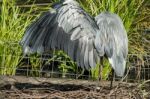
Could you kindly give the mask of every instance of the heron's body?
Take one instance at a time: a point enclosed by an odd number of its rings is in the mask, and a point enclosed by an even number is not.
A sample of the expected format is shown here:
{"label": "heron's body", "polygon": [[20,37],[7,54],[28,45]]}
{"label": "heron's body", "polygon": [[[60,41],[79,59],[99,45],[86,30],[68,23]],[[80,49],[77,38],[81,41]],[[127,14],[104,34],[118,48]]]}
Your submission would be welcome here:
{"label": "heron's body", "polygon": [[22,40],[21,39],[21,44],[23,48],[25,54],[29,54],[37,52],[38,53],[43,53],[50,50],[57,49],[62,50],[68,54],[71,58],[72,59],[77,62],[77,65],[83,68],[89,69],[95,67],[96,63],[100,61],[100,57],[107,56],[109,60],[112,67],[118,76],[123,76],[125,70],[126,58],[128,50],[128,44],[127,35],[122,22],[120,18],[115,14],[107,13],[109,12],[103,13],[102,13],[96,17],[94,18],[93,18],[84,11],[75,0],[66,0],[63,2],[55,5],[52,10],[49,11],[45,13],[39,18],[29,26],[25,33]]}

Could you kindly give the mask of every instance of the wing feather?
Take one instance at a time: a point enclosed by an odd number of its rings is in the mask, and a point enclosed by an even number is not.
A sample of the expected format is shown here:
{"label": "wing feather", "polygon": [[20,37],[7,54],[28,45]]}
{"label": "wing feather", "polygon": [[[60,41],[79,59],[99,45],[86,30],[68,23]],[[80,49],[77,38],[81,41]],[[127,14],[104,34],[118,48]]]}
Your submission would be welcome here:
{"label": "wing feather", "polygon": [[81,64],[81,59],[80,58],[82,47],[83,44],[82,39],[79,39],[78,46],[76,50],[77,50],[76,57],[75,56],[75,61],[76,61],[78,66],[82,67]]}
{"label": "wing feather", "polygon": [[84,60],[84,65],[87,70],[89,69],[89,59],[88,61],[89,57],[89,53],[88,50],[89,52],[89,47],[88,38],[85,38],[85,47]]}
{"label": "wing feather", "polygon": [[77,65],[83,68],[89,69],[91,67],[95,67],[96,64],[99,60],[100,55],[97,53],[103,50],[101,46],[105,46],[101,43],[103,43],[100,38],[98,43],[97,41],[97,45],[100,45],[100,47],[96,47],[95,46],[94,42],[96,37],[98,33],[98,29],[99,29],[94,19],[85,12],[79,5],[76,1],[68,2],[65,1],[65,3],[60,4],[53,6],[53,9],[47,12],[39,18],[32,24],[29,27],[26,31],[21,42],[23,42],[21,44],[25,53],[29,53],[29,50],[26,50],[27,48],[33,50],[36,52],[41,53],[41,54],[50,50],[57,49],[62,50],[68,54],[73,60],[77,62]]}
{"label": "wing feather", "polygon": [[89,63],[90,67],[95,66],[97,62],[94,60],[94,53],[93,55],[94,51],[93,48],[94,50],[93,45],[93,39],[90,39],[89,42],[89,52],[88,50],[89,54],[88,52],[89,56],[88,59],[89,57]]}

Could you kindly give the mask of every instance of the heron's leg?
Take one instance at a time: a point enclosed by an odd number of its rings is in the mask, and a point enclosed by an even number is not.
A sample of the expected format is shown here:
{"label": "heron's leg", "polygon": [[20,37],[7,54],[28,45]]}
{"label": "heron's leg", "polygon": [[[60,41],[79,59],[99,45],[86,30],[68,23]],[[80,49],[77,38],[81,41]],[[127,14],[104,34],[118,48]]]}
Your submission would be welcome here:
{"label": "heron's leg", "polygon": [[103,62],[103,58],[100,58],[100,62],[99,69],[98,74],[99,72],[98,77],[98,86],[100,86],[100,82],[102,79],[102,72]]}
{"label": "heron's leg", "polygon": [[100,73],[101,69],[101,65],[99,64],[98,76],[97,83],[97,88],[101,87],[100,86],[101,74]]}
{"label": "heron's leg", "polygon": [[112,69],[111,81],[110,85],[110,89],[112,89],[113,85],[114,75],[114,69]]}
{"label": "heron's leg", "polygon": [[100,65],[99,63],[98,72],[98,76],[97,80],[96,89],[99,88],[100,84]]}
{"label": "heron's leg", "polygon": [[99,71],[99,81],[103,80],[102,79],[102,74],[103,62],[103,56],[100,60]]}

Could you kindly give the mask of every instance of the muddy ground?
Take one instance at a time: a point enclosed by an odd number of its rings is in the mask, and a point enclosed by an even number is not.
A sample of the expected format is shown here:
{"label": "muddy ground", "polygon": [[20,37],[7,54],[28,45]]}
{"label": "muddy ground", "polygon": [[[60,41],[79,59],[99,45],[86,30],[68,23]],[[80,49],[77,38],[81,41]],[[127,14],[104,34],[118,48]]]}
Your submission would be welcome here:
{"label": "muddy ground", "polygon": [[21,77],[6,77],[2,76],[4,77],[0,77],[0,99],[22,99],[20,98],[27,99],[25,98],[32,99],[150,99],[150,86],[145,84],[129,83],[121,82],[123,83],[114,82],[114,85],[112,89],[110,89],[109,84],[111,82],[106,81],[102,81],[100,84],[100,87],[97,87],[97,82],[91,81],[76,80],[66,79],[57,79],[41,78]]}

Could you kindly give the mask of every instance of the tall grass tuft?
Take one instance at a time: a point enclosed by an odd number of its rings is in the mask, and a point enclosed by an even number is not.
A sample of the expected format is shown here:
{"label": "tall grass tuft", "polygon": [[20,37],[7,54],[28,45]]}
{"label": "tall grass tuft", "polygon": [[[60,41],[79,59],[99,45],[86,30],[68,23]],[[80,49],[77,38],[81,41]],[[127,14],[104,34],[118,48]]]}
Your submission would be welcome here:
{"label": "tall grass tuft", "polygon": [[[3,75],[14,75],[16,71],[17,66],[21,60],[22,56],[21,57],[21,52],[22,52],[18,42],[19,42],[26,28],[30,23],[33,17],[34,16],[24,16],[21,11],[20,8],[15,5],[15,0],[3,0],[2,2],[2,6],[0,8],[0,74]],[[31,13],[32,9],[31,7],[31,10],[26,13]]]}

